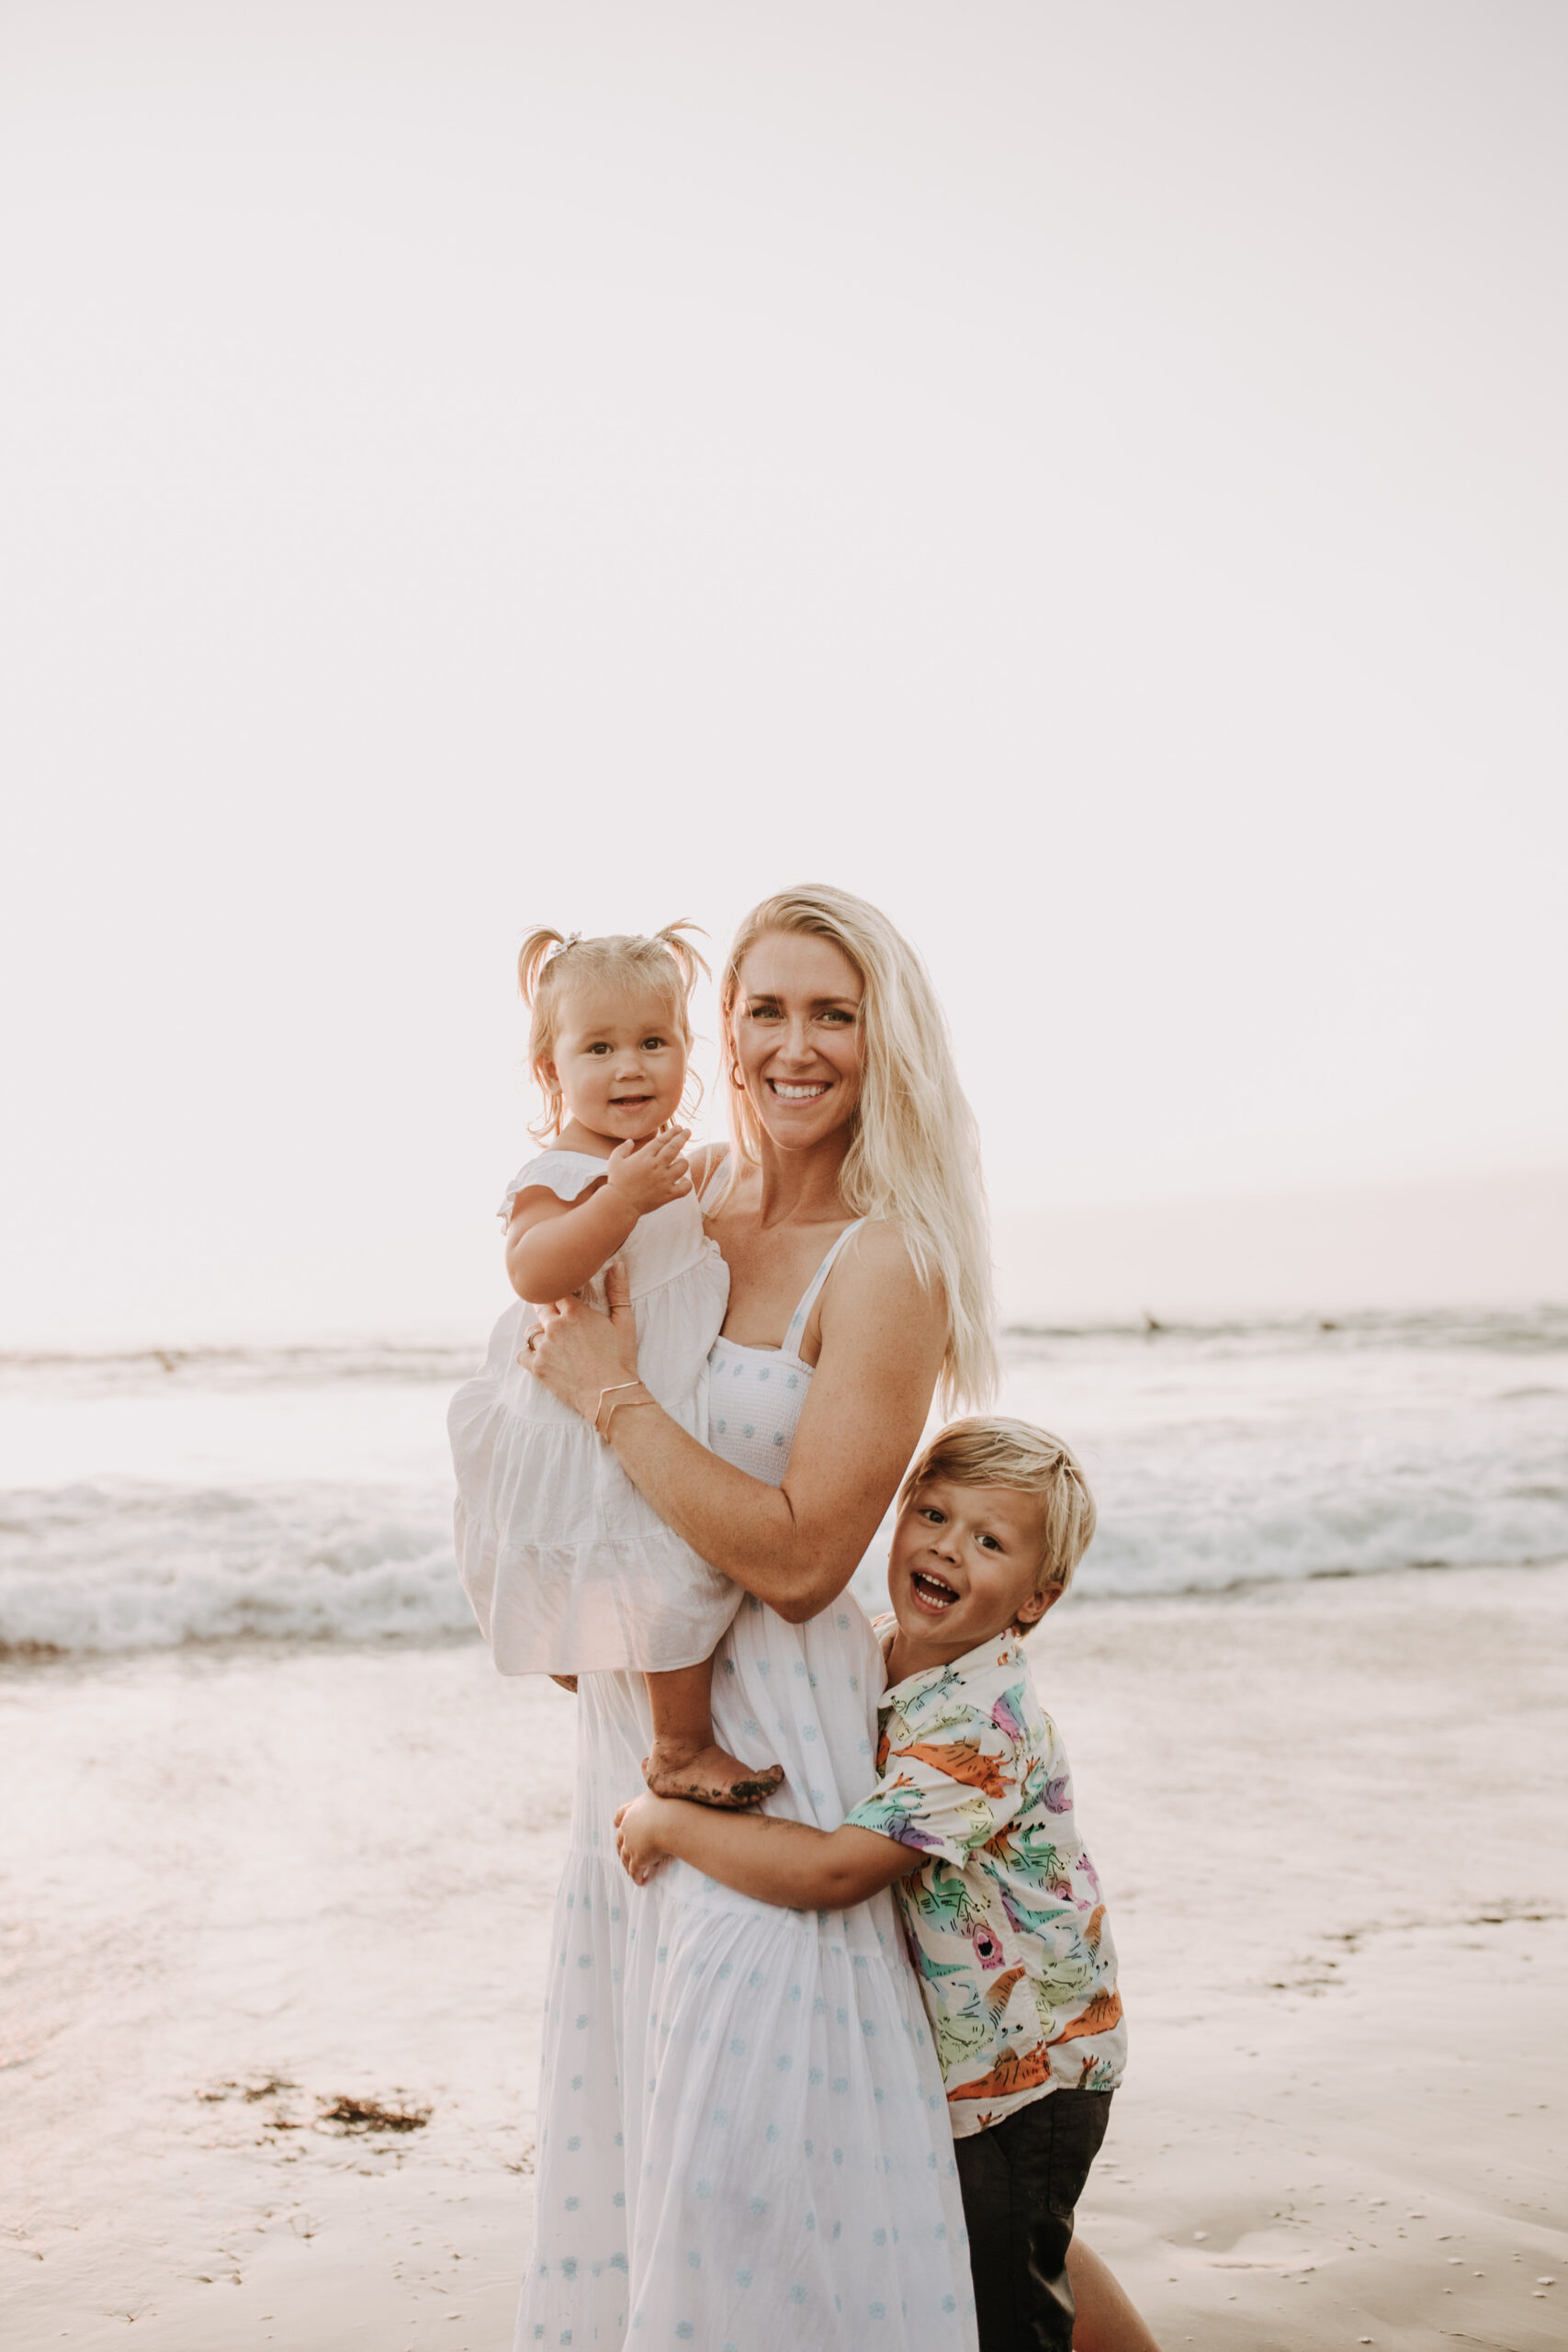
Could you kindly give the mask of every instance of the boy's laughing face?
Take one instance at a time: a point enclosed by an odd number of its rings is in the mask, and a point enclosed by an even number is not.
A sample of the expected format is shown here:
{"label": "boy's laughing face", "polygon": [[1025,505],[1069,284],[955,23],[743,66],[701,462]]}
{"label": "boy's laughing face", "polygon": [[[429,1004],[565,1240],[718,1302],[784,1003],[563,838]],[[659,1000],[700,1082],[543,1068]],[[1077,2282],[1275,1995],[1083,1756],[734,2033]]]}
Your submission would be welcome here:
{"label": "boy's laughing face", "polygon": [[964,1487],[938,1477],[921,1483],[900,1510],[889,1557],[887,1587],[899,1630],[888,1663],[894,1679],[902,1679],[931,1666],[949,1663],[1014,1625],[1034,1623],[1059,1597],[1058,1588],[1037,1592],[1042,1538],[1040,1501],[1025,1491],[998,1486]]}

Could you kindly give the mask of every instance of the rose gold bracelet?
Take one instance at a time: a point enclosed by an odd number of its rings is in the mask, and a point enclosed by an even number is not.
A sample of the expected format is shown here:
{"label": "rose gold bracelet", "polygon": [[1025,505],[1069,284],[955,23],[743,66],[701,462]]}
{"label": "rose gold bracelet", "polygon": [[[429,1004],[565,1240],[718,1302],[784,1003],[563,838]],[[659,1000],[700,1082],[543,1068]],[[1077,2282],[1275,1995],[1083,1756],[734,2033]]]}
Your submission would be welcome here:
{"label": "rose gold bracelet", "polygon": [[649,1393],[636,1398],[627,1397],[622,1392],[630,1389],[645,1387],[639,1378],[626,1383],[610,1385],[601,1390],[593,1422],[594,1430],[605,1443],[609,1442],[609,1422],[613,1422],[615,1405],[611,1405],[609,1420],[602,1430],[600,1426],[600,1418],[604,1411],[605,1397],[618,1396],[621,1402],[651,1403],[656,1401]]}

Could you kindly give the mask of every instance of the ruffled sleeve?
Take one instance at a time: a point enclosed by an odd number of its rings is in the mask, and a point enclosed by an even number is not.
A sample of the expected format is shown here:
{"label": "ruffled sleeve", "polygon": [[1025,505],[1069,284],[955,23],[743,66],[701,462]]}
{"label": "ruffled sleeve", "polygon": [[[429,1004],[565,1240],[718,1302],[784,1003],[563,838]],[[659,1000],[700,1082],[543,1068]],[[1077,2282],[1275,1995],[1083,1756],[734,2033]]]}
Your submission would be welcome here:
{"label": "ruffled sleeve", "polygon": [[497,1213],[502,1223],[509,1222],[517,1194],[527,1188],[546,1188],[568,1204],[576,1201],[596,1179],[605,1176],[606,1162],[588,1155],[574,1152],[550,1151],[525,1164],[511,1180]]}

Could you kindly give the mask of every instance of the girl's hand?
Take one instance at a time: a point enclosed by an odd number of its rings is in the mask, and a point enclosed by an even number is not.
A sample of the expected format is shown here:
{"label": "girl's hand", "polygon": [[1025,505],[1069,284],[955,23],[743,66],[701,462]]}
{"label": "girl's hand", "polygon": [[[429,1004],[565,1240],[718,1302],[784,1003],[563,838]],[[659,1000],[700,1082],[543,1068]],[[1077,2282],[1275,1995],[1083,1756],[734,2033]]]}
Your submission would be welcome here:
{"label": "girl's hand", "polygon": [[628,1141],[617,1146],[607,1161],[607,1188],[633,1213],[638,1216],[691,1193],[693,1186],[683,1150],[690,1138],[690,1130],[675,1126],[663,1135],[639,1142]]}
{"label": "girl's hand", "polygon": [[637,1335],[625,1266],[615,1261],[606,1274],[607,1316],[571,1298],[540,1307],[540,1320],[521,1357],[526,1368],[551,1394],[592,1423],[604,1388],[637,1379]]}
{"label": "girl's hand", "polygon": [[642,1886],[670,1856],[660,1834],[661,1819],[675,1801],[659,1798],[649,1793],[638,1797],[621,1808],[615,1817],[617,1850],[624,1867],[635,1883]]}

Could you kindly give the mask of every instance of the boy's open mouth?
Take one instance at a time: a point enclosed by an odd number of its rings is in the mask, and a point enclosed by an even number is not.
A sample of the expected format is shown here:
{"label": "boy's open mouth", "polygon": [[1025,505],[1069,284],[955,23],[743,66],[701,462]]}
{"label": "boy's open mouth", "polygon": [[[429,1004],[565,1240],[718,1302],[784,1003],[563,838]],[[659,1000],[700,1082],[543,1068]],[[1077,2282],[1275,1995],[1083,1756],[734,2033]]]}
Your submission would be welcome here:
{"label": "boy's open mouth", "polygon": [[943,1580],[929,1572],[912,1570],[910,1578],[911,1591],[918,1603],[930,1610],[940,1612],[955,1604],[961,1596]]}

